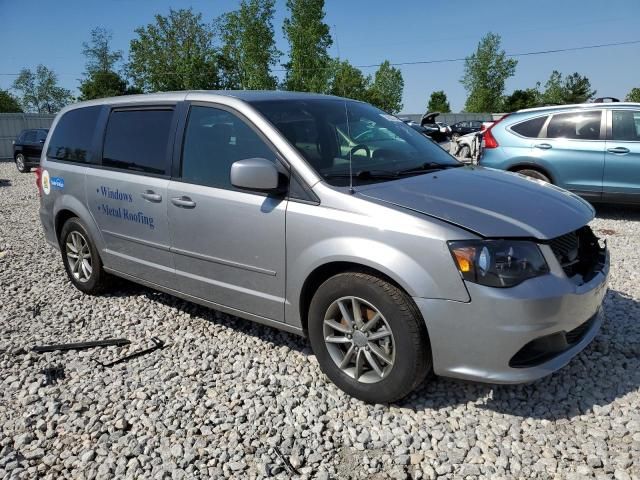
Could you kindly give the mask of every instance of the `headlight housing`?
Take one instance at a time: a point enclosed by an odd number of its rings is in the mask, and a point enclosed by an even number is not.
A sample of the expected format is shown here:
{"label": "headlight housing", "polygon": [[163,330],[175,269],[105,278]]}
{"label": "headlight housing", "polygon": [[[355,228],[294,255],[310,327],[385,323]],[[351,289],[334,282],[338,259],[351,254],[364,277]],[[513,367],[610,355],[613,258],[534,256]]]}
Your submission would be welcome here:
{"label": "headlight housing", "polygon": [[448,245],[458,269],[465,280],[486,286],[502,288],[513,287],[528,279],[549,273],[549,268],[538,246],[534,243],[529,241],[509,240],[473,240],[471,241],[450,241]]}

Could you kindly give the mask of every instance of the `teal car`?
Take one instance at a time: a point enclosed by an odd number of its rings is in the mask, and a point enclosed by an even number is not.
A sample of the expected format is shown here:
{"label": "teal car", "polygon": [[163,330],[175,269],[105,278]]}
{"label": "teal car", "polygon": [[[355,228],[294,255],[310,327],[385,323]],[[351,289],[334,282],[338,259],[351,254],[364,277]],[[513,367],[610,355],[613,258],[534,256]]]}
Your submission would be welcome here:
{"label": "teal car", "polygon": [[616,102],[558,106],[522,110],[505,116],[484,132],[482,157],[479,164],[483,166],[515,172],[554,184],[575,193],[592,202],[640,204],[640,103],[630,103]]}

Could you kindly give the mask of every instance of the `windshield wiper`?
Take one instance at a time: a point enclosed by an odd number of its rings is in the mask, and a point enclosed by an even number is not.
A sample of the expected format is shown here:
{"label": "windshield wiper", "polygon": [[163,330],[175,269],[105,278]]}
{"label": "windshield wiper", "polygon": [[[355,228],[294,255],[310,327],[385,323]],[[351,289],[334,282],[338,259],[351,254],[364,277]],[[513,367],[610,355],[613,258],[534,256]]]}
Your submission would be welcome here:
{"label": "windshield wiper", "polygon": [[[362,179],[374,179],[379,178],[383,179],[392,178],[397,178],[399,175],[399,173],[395,171],[381,170],[362,170],[353,173],[353,178]],[[326,178],[349,178],[350,176],[349,172],[340,172],[338,173],[332,173],[322,174]]]}
{"label": "windshield wiper", "polygon": [[407,175],[423,173],[445,169],[452,168],[459,168],[465,165],[461,163],[455,164],[446,164],[435,162],[427,162],[423,164],[409,169],[399,170],[396,173],[399,175]]}

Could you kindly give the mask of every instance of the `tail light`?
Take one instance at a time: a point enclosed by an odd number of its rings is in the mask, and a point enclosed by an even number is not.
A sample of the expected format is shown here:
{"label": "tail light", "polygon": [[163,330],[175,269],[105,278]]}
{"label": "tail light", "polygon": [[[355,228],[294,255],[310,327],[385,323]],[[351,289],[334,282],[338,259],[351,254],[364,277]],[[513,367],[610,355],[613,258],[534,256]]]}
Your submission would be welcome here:
{"label": "tail light", "polygon": [[42,195],[42,172],[41,167],[36,167],[34,170],[35,173],[36,185],[38,189],[38,193],[41,197]]}
{"label": "tail light", "polygon": [[492,133],[492,129],[499,123],[510,115],[506,114],[496,121],[489,127],[483,132],[484,148],[487,149],[498,148],[499,144],[495,137],[494,137]]}

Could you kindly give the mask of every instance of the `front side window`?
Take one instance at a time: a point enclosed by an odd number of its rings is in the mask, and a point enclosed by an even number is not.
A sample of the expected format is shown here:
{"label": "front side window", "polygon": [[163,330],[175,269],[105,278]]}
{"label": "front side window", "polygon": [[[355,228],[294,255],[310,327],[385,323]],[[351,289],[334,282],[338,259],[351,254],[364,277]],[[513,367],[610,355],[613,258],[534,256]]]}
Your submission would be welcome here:
{"label": "front side window", "polygon": [[585,140],[598,140],[600,137],[601,111],[594,111],[576,112],[557,114],[553,115],[547,127],[547,138],[559,138]]}
{"label": "front side window", "polygon": [[[306,99],[302,100],[267,100],[251,102],[253,106],[269,120],[303,156],[307,161],[328,183],[338,186],[349,186],[349,172],[352,171],[354,184],[373,183],[391,180],[407,174],[418,174],[426,172],[425,166],[445,168],[462,165],[436,144],[398,119],[370,105],[354,101],[335,99]],[[296,133],[302,130],[314,133],[303,136]]]}
{"label": "front side window", "polygon": [[166,175],[168,171],[168,146],[171,139],[170,134],[173,115],[173,109],[146,109],[144,110],[118,110],[111,112],[106,129],[103,152],[102,166],[159,175]]}
{"label": "front side window", "polygon": [[622,110],[616,110],[612,112],[612,140],[623,141],[640,141],[640,111]]}
{"label": "front side window", "polygon": [[539,138],[541,130],[548,117],[545,116],[535,118],[516,124],[511,127],[511,130],[522,136],[529,138]]}
{"label": "front side window", "polygon": [[[212,187],[228,189],[236,189],[231,185],[230,178],[231,165],[238,160],[253,158],[264,158],[271,161],[276,162],[276,155],[265,143],[255,131],[242,120],[228,111],[210,107],[192,106],[189,115],[184,137],[181,171],[181,176],[184,181]],[[301,136],[313,134],[306,131],[303,126],[297,131]]]}
{"label": "front side window", "polygon": [[91,146],[98,118],[102,107],[100,106],[94,106],[92,107],[80,108],[71,110],[65,113],[58,122],[53,132],[48,147],[47,156],[52,159],[84,163],[91,162]]}

